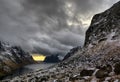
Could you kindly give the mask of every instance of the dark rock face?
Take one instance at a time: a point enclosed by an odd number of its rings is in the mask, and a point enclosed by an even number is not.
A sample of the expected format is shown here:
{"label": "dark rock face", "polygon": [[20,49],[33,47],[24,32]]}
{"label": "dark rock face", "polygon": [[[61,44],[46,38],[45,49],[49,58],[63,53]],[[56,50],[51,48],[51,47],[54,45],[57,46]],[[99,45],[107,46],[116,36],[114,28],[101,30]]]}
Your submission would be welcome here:
{"label": "dark rock face", "polygon": [[28,53],[23,50],[18,46],[12,46],[7,43],[0,41],[0,77],[7,75],[5,74],[9,74],[14,70],[15,70],[24,65],[33,63],[32,57],[28,54],[30,53]]}
{"label": "dark rock face", "polygon": [[111,71],[112,73],[112,66],[111,65],[107,65],[102,67],[101,66],[96,68],[99,69],[96,73],[96,75],[95,73],[96,78],[104,78],[108,76]]}
{"label": "dark rock face", "polygon": [[86,76],[92,76],[92,75],[94,72],[94,70],[87,70],[83,69],[80,73],[80,75],[81,77]]}
{"label": "dark rock face", "polygon": [[77,47],[76,47],[70,50],[71,51],[67,53],[63,60],[63,61],[67,59],[73,55],[74,53],[79,52],[77,51],[81,49],[81,47],[79,46]]}
{"label": "dark rock face", "polygon": [[114,67],[114,70],[115,74],[118,74],[116,75],[120,74],[120,62],[118,63],[116,63]]}
{"label": "dark rock face", "polygon": [[111,65],[107,65],[105,69],[108,73],[112,72],[112,66]]}
{"label": "dark rock face", "polygon": [[103,78],[107,77],[109,73],[105,70],[101,69],[97,71],[95,75],[97,79],[98,78]]}
{"label": "dark rock face", "polygon": [[98,14],[96,14],[93,18],[90,26],[86,33],[86,37],[84,46],[88,46],[90,44],[95,44],[100,42],[104,40],[104,41],[108,39],[115,39],[113,40],[120,38],[120,0],[119,2],[115,4],[109,9],[102,13]]}
{"label": "dark rock face", "polygon": [[104,70],[109,73],[112,72],[112,66],[108,64],[104,66],[96,66],[97,69]]}
{"label": "dark rock face", "polygon": [[59,55],[49,55],[51,56],[47,56],[44,61],[44,62],[49,63],[55,63],[60,62],[60,60],[58,56]]}

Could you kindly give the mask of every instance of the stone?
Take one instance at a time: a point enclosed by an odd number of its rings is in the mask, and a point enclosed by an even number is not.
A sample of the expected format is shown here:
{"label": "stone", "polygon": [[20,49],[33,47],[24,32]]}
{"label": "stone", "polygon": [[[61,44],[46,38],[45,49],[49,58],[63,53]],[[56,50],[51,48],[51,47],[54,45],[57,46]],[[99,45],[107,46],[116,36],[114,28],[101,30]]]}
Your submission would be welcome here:
{"label": "stone", "polygon": [[102,78],[107,77],[109,73],[105,70],[101,69],[99,69],[96,73],[96,75],[95,73],[96,78]]}
{"label": "stone", "polygon": [[80,76],[83,76],[81,77],[86,76],[92,76],[92,75],[94,72],[94,70],[88,70],[84,69],[80,72]]}
{"label": "stone", "polygon": [[120,74],[120,62],[118,63],[116,63],[114,67],[114,70],[115,74],[118,74],[116,75]]}

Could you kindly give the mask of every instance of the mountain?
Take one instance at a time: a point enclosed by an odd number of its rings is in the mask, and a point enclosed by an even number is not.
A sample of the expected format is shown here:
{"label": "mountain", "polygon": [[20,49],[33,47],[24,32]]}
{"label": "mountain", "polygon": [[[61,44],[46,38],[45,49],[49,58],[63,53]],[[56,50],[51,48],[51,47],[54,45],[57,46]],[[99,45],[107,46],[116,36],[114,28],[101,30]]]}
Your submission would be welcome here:
{"label": "mountain", "polygon": [[18,46],[12,46],[10,45],[6,42],[4,42],[0,41],[0,78],[6,75],[11,73],[13,71],[19,68],[24,65],[28,64],[33,63],[32,57],[30,56],[28,52],[26,52],[23,50]]}
{"label": "mountain", "polygon": [[45,60],[44,61],[44,62],[49,63],[56,63],[60,62],[60,60],[58,56],[59,55],[49,55],[51,56],[46,56]]}
{"label": "mountain", "polygon": [[110,39],[115,40],[120,38],[120,5],[119,7],[120,3],[120,2],[119,2],[115,4],[109,9],[104,12],[100,13],[101,14],[96,14],[93,18],[91,22],[91,24],[89,28],[86,33],[86,37],[85,40],[86,38],[85,42],[85,46],[87,46],[91,44],[93,44],[93,45],[98,43],[102,41]]}
{"label": "mountain", "polygon": [[63,61],[67,59],[77,52],[81,49],[81,46],[77,46],[77,47],[72,48],[65,56],[63,60]]}
{"label": "mountain", "polygon": [[[15,81],[19,81],[26,82],[24,81],[33,82],[44,82],[42,81],[49,82],[120,82],[120,0],[119,2],[115,4],[109,9],[101,13],[94,16],[91,22],[91,24],[86,33],[86,37],[84,46],[83,48],[76,51],[76,49],[75,48],[75,53],[71,54],[69,58],[51,68],[46,70],[36,71],[37,72],[27,74],[23,76],[12,78],[11,81],[17,82]],[[3,80],[9,82],[10,80],[11,79],[6,79],[8,80]]]}

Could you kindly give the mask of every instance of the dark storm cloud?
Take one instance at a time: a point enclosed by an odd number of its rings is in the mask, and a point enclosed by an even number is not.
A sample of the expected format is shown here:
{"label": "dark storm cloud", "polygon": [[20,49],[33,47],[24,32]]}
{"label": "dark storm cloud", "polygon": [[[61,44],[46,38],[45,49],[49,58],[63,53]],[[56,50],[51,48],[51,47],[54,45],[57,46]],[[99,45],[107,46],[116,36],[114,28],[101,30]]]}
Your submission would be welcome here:
{"label": "dark storm cloud", "polygon": [[20,45],[25,49],[30,51],[39,52],[46,55],[56,54],[58,53],[64,55],[70,49],[73,47],[78,46],[82,46],[84,42],[84,33],[90,22],[91,17],[96,13],[100,12],[108,8],[114,3],[119,0],[0,0],[0,39],[4,40],[16,45]]}
{"label": "dark storm cloud", "polygon": [[83,0],[85,1],[81,0],[76,0],[78,7],[78,8],[82,8],[80,9],[81,13],[86,14],[92,13],[103,12],[105,9],[110,7],[111,5],[112,7],[112,4],[120,0]]}

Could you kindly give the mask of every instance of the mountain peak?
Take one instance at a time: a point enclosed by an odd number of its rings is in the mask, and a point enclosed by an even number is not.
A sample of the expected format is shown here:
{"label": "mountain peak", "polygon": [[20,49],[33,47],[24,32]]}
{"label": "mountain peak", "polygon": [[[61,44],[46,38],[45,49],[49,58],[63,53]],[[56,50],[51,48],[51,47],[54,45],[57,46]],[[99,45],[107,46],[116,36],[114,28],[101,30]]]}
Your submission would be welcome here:
{"label": "mountain peak", "polygon": [[84,46],[88,46],[90,44],[95,44],[101,42],[102,40],[106,40],[110,37],[107,36],[112,35],[110,34],[114,32],[114,34],[111,39],[118,39],[119,36],[120,38],[120,22],[119,24],[120,20],[120,0],[119,2],[115,4],[109,9],[99,14],[96,14],[93,18],[91,22],[91,24],[87,31],[86,32],[86,37]]}

